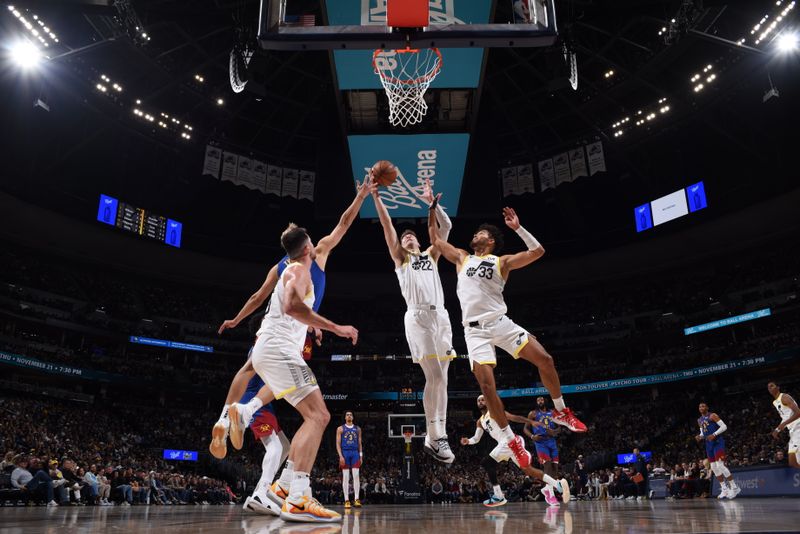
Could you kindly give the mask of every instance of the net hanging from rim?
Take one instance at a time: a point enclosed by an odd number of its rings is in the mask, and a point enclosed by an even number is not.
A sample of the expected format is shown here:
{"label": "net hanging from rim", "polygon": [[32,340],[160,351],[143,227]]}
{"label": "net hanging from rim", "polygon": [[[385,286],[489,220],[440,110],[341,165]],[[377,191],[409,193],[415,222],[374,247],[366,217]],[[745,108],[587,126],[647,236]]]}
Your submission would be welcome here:
{"label": "net hanging from rim", "polygon": [[388,97],[390,113],[389,120],[392,125],[404,127],[422,122],[428,108],[423,96],[442,68],[442,56],[438,48],[391,50],[377,49],[373,55],[373,65],[375,72],[379,77]]}

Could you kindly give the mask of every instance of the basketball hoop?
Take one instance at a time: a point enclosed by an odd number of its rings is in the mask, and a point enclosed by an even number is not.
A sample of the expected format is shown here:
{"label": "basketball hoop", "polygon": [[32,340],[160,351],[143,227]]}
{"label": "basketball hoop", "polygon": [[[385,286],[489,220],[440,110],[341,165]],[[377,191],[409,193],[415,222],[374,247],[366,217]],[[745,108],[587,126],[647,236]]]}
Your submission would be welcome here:
{"label": "basketball hoop", "polygon": [[424,95],[441,70],[442,64],[442,56],[438,48],[418,49],[407,48],[391,50],[377,49],[373,55],[373,63],[374,71],[379,77],[388,97],[390,111],[389,118],[391,125],[404,127],[422,122],[428,107],[424,99]]}

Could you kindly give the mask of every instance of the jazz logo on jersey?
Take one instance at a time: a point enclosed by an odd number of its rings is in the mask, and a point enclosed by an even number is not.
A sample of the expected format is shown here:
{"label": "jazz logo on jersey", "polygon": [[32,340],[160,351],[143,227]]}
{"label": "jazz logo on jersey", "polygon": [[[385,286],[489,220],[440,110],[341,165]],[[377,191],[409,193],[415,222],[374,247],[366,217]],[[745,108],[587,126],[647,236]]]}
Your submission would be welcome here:
{"label": "jazz logo on jersey", "polygon": [[481,278],[485,278],[490,281],[493,277],[495,264],[492,262],[487,261],[483,261],[476,267],[471,267],[467,269],[466,275],[471,278],[476,275]]}
{"label": "jazz logo on jersey", "polygon": [[415,257],[411,264],[412,269],[416,271],[432,271],[432,263],[428,256],[418,256],[420,257]]}

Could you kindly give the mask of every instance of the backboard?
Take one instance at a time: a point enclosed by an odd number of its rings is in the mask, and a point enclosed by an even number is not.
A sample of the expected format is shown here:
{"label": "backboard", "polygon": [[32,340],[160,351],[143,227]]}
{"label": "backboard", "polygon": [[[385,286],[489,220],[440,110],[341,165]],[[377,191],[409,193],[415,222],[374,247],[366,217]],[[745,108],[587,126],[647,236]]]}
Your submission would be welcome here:
{"label": "backboard", "polygon": [[[324,0],[323,5],[324,21],[313,20],[304,13],[294,12],[291,0],[261,0],[258,41],[263,48],[277,50],[364,50],[414,48],[480,48],[503,47],[540,47],[553,45],[558,35],[553,0],[498,0],[512,2],[514,14],[512,20],[494,21],[494,1],[487,2],[491,11],[488,21],[470,20],[456,16],[460,10],[468,10],[475,5],[481,4],[481,0],[430,0],[430,25],[426,28],[392,28],[387,25],[387,3],[404,0]],[[342,24],[337,22],[338,15],[354,11],[361,19]]]}

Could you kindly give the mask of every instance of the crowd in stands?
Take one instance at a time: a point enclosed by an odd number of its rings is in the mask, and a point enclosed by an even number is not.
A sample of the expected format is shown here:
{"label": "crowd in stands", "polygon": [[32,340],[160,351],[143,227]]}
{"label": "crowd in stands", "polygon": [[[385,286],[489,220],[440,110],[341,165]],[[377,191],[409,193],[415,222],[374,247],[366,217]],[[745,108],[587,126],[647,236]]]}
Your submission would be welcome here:
{"label": "crowd in stands", "polygon": [[[208,399],[220,399],[250,346],[252,332],[244,325],[221,338],[214,334],[219,323],[236,312],[242,301],[221,290],[200,291],[177,284],[148,280],[128,273],[88,271],[67,262],[57,270],[49,260],[21,250],[1,250],[0,263],[0,350],[46,361],[125,376],[128,386],[108,383],[89,405],[0,395],[0,448],[5,489],[32,492],[41,502],[97,504],[112,502],[135,504],[228,503],[239,499],[259,473],[261,444],[252,444],[232,461],[240,470],[209,463],[175,465],[160,458],[162,448],[207,450],[208,431],[219,408]],[[567,293],[509,294],[511,316],[534,331],[554,356],[564,384],[665,372],[800,347],[800,305],[796,302],[800,256],[793,250],[710,263],[703,270],[611,283],[601,290],[589,286]],[[784,441],[774,442],[768,434],[776,421],[765,390],[729,393],[726,375],[701,387],[634,390],[591,404],[572,397],[591,429],[585,436],[563,434],[559,439],[565,471],[578,497],[645,498],[648,492],[632,481],[635,471],[605,464],[598,467],[587,459],[600,452],[624,452],[636,447],[654,452],[649,474],[670,478],[669,491],[676,498],[708,495],[709,472],[701,448],[694,440],[697,403],[704,399],[728,424],[729,462],[733,467],[785,462]],[[354,352],[352,347],[328,334],[311,364],[324,392],[349,394],[363,391],[366,383],[375,391],[422,390],[423,376],[408,359],[332,363],[330,354]],[[490,488],[479,462],[486,449],[457,445],[459,436],[473,434],[474,419],[452,420],[448,432],[458,460],[449,470],[414,451],[424,499],[430,502],[475,502],[484,499]],[[407,350],[402,326],[403,300],[353,302],[332,297],[323,304],[363,330],[359,354],[402,354]],[[365,431],[362,501],[395,502],[400,489],[401,441],[386,438],[385,414],[358,421]],[[343,501],[332,428],[328,429],[313,476],[315,490],[325,504]],[[698,336],[683,337],[682,327],[757,308],[771,307],[772,317]],[[504,463],[498,473],[508,500],[539,499],[538,484]],[[503,388],[532,386],[539,377],[531,365],[506,358],[497,366],[496,381]],[[130,333],[215,346],[212,356],[127,344]],[[475,391],[477,387],[466,360],[456,360],[450,368],[450,391]],[[205,404],[181,404],[177,386],[196,390]],[[279,411],[290,435],[299,423],[295,415]],[[70,384],[74,391],[98,393],[98,386]],[[473,400],[451,403],[451,409],[472,410]],[[456,350],[464,351],[463,336],[454,326]],[[180,407],[168,412],[145,407],[172,403]],[[524,415],[528,409],[518,402],[508,408]],[[456,323],[457,302],[447,302]],[[385,404],[368,409],[380,412],[390,408]],[[588,462],[572,463],[583,453]]]}

